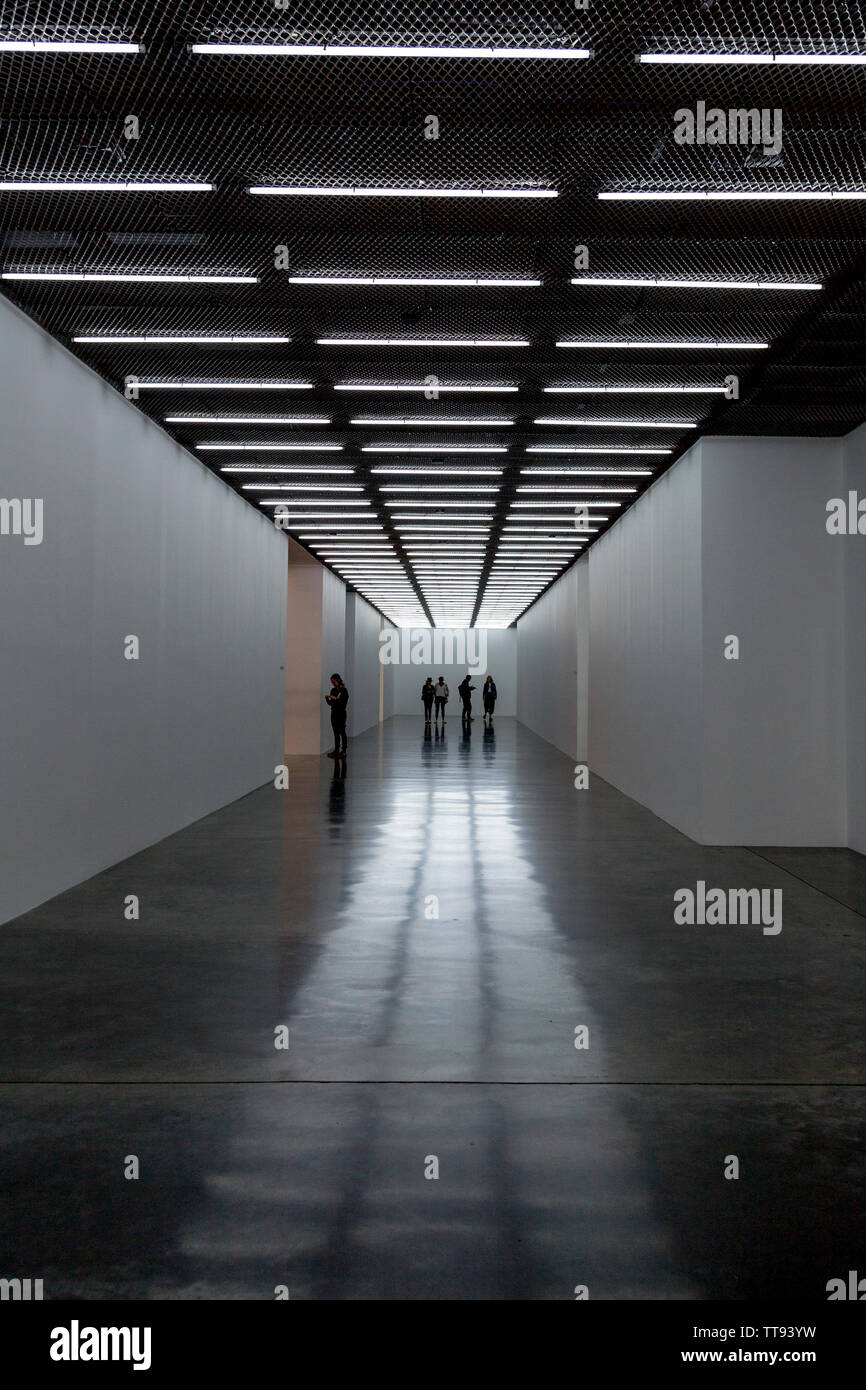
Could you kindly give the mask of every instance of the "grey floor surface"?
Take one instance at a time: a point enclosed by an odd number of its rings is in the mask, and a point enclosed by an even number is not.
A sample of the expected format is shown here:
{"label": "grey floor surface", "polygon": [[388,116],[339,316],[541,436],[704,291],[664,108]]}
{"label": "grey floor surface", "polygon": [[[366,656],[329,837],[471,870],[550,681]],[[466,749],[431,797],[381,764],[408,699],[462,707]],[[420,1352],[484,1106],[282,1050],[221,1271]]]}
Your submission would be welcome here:
{"label": "grey floor surface", "polygon": [[[847,851],[700,847],[598,779],[576,792],[571,761],[511,719],[425,740],[422,722],[399,718],[352,741],[345,777],[327,760],[295,758],[288,792],[266,787],[0,928],[0,1263],[0,1275],[44,1278],[46,1298],[271,1298],[282,1283],[296,1299],[570,1299],[585,1284],[592,1298],[824,1300],[826,1281],[866,1267],[866,1058],[864,1051],[866,860]],[[703,879],[708,887],[782,889],[783,930],[773,937],[756,926],[683,926],[674,921],[674,893]],[[139,896],[140,920],[125,920],[124,898]],[[123,1176],[130,1155],[140,1163],[137,1181]],[[288,1049],[274,1047],[278,1029],[288,1029]]]}

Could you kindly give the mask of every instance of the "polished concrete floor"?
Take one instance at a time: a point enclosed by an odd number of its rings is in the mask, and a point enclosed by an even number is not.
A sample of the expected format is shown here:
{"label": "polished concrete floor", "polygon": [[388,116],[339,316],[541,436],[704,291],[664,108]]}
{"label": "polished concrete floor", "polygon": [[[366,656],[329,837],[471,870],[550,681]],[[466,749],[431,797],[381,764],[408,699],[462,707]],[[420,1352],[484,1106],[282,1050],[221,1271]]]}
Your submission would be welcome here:
{"label": "polished concrete floor", "polygon": [[[511,719],[425,740],[422,721],[397,719],[352,741],[344,776],[328,759],[293,759],[290,790],[262,789],[0,929],[0,1276],[43,1277],[46,1297],[271,1299],[280,1284],[295,1298],[569,1299],[585,1284],[591,1299],[826,1298],[826,1281],[866,1267],[866,1057],[862,1014],[866,973],[866,860],[842,850],[701,848],[596,778],[587,792],[574,790],[572,762]],[[752,926],[678,926],[672,895],[700,880],[724,888],[782,888],[784,929],[773,937]],[[140,920],[124,919],[126,895],[140,897]],[[139,1158],[139,1178],[123,1177],[129,1155]],[[288,1049],[274,1047],[277,1029],[288,1028]],[[588,1029],[588,1048],[574,1047],[578,1028]],[[735,1155],[740,1178],[724,1178]]]}

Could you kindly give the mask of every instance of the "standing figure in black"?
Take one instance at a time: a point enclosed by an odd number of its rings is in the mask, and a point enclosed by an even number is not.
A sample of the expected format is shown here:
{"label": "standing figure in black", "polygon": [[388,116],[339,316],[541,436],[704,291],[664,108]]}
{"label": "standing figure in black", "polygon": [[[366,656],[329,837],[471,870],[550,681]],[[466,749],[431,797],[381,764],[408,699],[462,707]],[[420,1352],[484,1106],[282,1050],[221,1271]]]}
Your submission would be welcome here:
{"label": "standing figure in black", "polygon": [[497,696],[497,689],[492,677],[489,674],[486,678],[482,691],[482,694],[485,722],[489,722],[491,727]]}
{"label": "standing figure in black", "polygon": [[425,720],[425,725],[430,725],[435,695],[434,685],[431,677],[429,675],[421,689],[421,696],[424,708]]}
{"label": "standing figure in black", "polygon": [[458,692],[460,696],[462,704],[462,718],[464,722],[470,722],[473,718],[471,711],[471,693],[475,688],[471,683],[468,673],[458,687]]}
{"label": "standing figure in black", "polygon": [[335,745],[333,750],[328,753],[329,758],[345,758],[347,753],[347,739],[346,728],[347,708],[349,693],[339,674],[335,673],[330,676],[331,690],[324,698],[330,707],[331,723],[334,733]]}

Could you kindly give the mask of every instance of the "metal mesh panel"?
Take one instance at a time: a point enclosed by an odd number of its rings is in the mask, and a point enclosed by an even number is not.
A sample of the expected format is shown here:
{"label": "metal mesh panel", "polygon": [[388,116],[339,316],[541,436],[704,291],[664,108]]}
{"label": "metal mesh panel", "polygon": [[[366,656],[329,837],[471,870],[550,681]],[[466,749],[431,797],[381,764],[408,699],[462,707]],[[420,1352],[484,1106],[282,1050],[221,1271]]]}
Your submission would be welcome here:
{"label": "metal mesh panel", "polygon": [[[604,474],[590,476],[598,491],[572,495],[576,472],[526,477],[524,469],[644,465],[625,506],[704,430],[733,434],[843,434],[864,416],[864,201],[606,201],[599,192],[866,189],[861,68],[843,66],[646,64],[638,54],[856,54],[866,52],[863,13],[853,4],[676,3],[502,6],[490,0],[420,9],[388,3],[203,3],[100,4],[90,0],[17,0],[0,4],[0,41],[136,42],[141,54],[0,52],[0,181],[212,182],[213,192],[0,192],[0,262],[4,274],[76,273],[257,277],[243,284],[1,280],[2,290],[120,390],[131,376],[145,383],[135,402],[211,468],[282,466],[292,472],[222,474],[254,506],[263,503],[249,482],[353,484],[421,601],[404,529],[384,487],[422,483],[482,485],[481,468],[499,468],[484,533],[477,615],[484,583],[528,481],[550,483],[538,515],[572,514],[557,503],[604,498]],[[589,48],[588,60],[446,57],[194,55],[191,42]],[[677,144],[674,113],[700,102],[708,108],[783,112],[782,147],[769,153],[758,144]],[[558,190],[546,199],[259,197],[249,186]],[[821,283],[819,291],[572,285],[579,274],[595,277]],[[85,344],[75,338],[100,335],[281,336],[279,344]],[[532,280],[537,286],[299,284],[296,277]],[[562,347],[562,342],[721,342],[768,342],[769,349]],[[476,509],[444,506],[471,493],[419,492],[434,529]],[[431,340],[432,345],[322,344],[321,338]],[[165,422],[179,416],[241,416],[253,423]],[[432,401],[416,390],[432,377],[447,389]],[[320,426],[256,422],[311,416],[328,420]],[[526,347],[477,346],[487,339],[525,340]],[[335,390],[345,385],[389,385],[381,392]],[[578,246],[588,247],[589,267],[574,269]],[[426,470],[426,474],[381,474],[388,466]],[[397,610],[366,586],[384,612]],[[740,393],[723,394],[732,375]]]}

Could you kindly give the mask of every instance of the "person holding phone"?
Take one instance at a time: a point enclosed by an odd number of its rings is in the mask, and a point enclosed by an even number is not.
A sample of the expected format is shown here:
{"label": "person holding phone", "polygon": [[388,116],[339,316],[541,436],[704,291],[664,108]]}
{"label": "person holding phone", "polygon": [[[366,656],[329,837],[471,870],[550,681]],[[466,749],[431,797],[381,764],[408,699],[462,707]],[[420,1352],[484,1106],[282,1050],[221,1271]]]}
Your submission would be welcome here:
{"label": "person holding phone", "polygon": [[329,758],[345,758],[347,754],[347,739],[346,728],[347,708],[349,693],[339,674],[335,673],[330,676],[331,689],[325,696],[325,701],[330,705],[331,724],[334,732],[335,746],[328,754]]}
{"label": "person holding phone", "polygon": [[462,703],[462,718],[464,722],[470,722],[473,718],[471,711],[471,693],[475,688],[471,683],[471,679],[468,673],[458,687],[458,692],[460,695]]}

